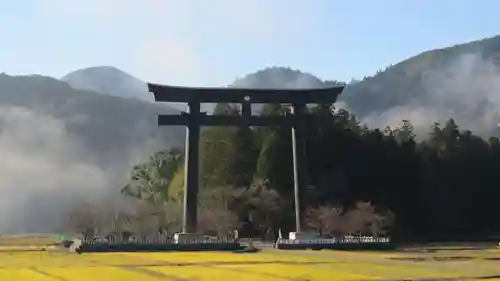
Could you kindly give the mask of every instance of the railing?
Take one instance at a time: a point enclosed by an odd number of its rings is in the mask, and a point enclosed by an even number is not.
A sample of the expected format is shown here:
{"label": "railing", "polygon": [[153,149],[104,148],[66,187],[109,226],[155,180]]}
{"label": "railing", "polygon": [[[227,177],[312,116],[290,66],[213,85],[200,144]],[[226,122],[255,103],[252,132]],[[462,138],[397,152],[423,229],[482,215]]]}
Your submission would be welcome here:
{"label": "railing", "polygon": [[328,238],[306,239],[290,239],[278,238],[276,243],[289,244],[347,244],[380,243],[390,243],[390,238],[388,237],[341,237],[335,238]]}
{"label": "railing", "polygon": [[160,245],[183,244],[221,244],[233,244],[237,243],[237,240],[233,238],[218,237],[202,239],[186,239],[181,242],[177,243],[173,238],[169,237],[160,237],[158,238],[151,238],[129,239],[118,238],[104,239],[86,239],[82,241],[82,244],[87,245]]}
{"label": "railing", "polygon": [[394,247],[391,243],[390,238],[386,237],[365,237],[343,236],[345,237],[327,238],[297,239],[288,239],[278,238],[275,244],[275,248],[282,249],[290,249],[288,250],[297,249],[327,249],[350,250],[377,250],[390,249]]}

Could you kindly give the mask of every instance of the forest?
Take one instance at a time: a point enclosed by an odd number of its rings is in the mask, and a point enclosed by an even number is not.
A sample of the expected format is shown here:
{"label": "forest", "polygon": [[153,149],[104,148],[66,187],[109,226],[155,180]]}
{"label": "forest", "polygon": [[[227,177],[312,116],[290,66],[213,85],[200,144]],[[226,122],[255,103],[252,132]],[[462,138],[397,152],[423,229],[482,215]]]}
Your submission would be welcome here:
{"label": "forest", "polygon": [[[336,110],[333,105],[316,105],[309,109],[313,121],[307,127],[308,184],[301,192],[302,218],[305,227],[327,236],[356,235],[391,236],[394,240],[406,242],[485,239],[500,233],[500,206],[497,202],[500,197],[500,140],[494,136],[486,140],[467,130],[461,130],[452,118],[443,124],[435,123],[429,128],[428,134],[417,139],[410,121],[404,119],[397,128],[375,129],[362,125],[354,115],[343,109]],[[265,239],[275,239],[281,230],[283,234],[294,230],[292,154],[290,130],[278,127],[239,128],[235,127],[212,127],[203,129],[200,144],[201,160],[198,228],[202,232],[226,236],[237,228],[241,236],[261,237]],[[183,149],[170,149],[153,154],[148,161],[136,165],[130,174],[129,182],[120,192],[135,203],[133,210],[110,211],[87,204],[75,207],[66,226],[85,235],[95,235],[104,231],[115,233],[126,231],[143,235],[158,232],[172,233],[179,231],[181,226],[183,177]],[[270,104],[264,106],[260,114],[285,114],[288,106]],[[217,104],[214,114],[239,114],[238,108],[229,104]]]}

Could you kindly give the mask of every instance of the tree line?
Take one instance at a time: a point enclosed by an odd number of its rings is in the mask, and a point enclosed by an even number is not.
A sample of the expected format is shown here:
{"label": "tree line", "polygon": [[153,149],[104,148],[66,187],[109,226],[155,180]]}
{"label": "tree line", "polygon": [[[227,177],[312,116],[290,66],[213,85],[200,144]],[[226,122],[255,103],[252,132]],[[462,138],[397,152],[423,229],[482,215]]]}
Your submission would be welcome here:
{"label": "tree line", "polygon": [[[500,231],[500,205],[496,202],[500,196],[500,141],[495,136],[485,140],[467,130],[461,131],[452,118],[444,124],[434,123],[423,141],[417,141],[411,122],[404,120],[396,128],[375,129],[362,125],[356,117],[345,110],[334,110],[333,105],[317,105],[308,109],[312,118],[307,127],[307,173],[308,185],[302,190],[303,220],[308,229],[332,236],[351,234],[382,236],[390,234],[395,239],[406,241],[465,239],[495,235]],[[291,150],[291,133],[289,129],[277,127],[240,128],[236,127],[212,127],[203,129],[200,146],[201,156],[199,207],[199,230],[210,234],[225,235],[237,228],[242,235],[275,239],[281,229],[284,233],[294,230],[292,157]],[[122,193],[135,201],[134,211],[120,212],[122,219],[118,221],[116,212],[109,216],[96,215],[96,208],[86,207],[94,210],[94,215],[75,209],[71,225],[82,232],[86,225],[94,225],[86,232],[96,234],[97,225],[105,225],[109,231],[152,232],[172,233],[180,230],[184,172],[183,153],[178,148],[157,152],[148,161],[136,165],[130,174],[129,183],[122,189]],[[262,108],[261,115],[285,114],[289,108],[285,105],[269,104]],[[229,104],[217,104],[214,114],[226,115],[239,114],[239,108]],[[97,224],[96,216],[107,222]]]}

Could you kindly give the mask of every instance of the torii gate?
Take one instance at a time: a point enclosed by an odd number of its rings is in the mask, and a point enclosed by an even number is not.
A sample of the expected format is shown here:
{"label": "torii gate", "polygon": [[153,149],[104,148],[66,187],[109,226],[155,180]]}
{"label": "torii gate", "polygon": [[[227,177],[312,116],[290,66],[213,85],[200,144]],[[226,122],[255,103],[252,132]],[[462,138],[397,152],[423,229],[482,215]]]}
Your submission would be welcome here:
{"label": "torii gate", "polygon": [[[294,185],[296,231],[301,232],[300,192],[306,185],[305,137],[303,128],[307,116],[303,113],[307,104],[329,104],[334,103],[343,90],[345,86],[338,86],[326,88],[310,89],[261,89],[178,87],[148,83],[149,92],[153,93],[156,102],[176,102],[187,103],[189,110],[178,115],[158,115],[158,126],[179,125],[186,126],[185,165],[185,180],[183,222],[183,233],[196,233],[197,223],[197,198],[199,182],[199,139],[201,126],[264,126],[275,125],[291,127],[292,133]],[[291,115],[281,116],[253,116],[250,109],[253,103],[292,104],[292,110]],[[208,115],[204,112],[200,112],[200,103],[224,103],[241,104],[241,115],[234,116]]]}

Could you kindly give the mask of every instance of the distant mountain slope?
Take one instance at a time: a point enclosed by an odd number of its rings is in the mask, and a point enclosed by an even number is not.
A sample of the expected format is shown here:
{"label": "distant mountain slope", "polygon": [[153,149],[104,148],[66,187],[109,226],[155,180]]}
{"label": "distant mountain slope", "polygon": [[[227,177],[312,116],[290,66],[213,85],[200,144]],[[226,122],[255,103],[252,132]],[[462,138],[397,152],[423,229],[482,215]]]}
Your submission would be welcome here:
{"label": "distant mountain slope", "polygon": [[496,126],[499,120],[498,109],[500,98],[500,76],[498,69],[500,62],[500,36],[494,37],[441,49],[428,51],[391,66],[370,77],[365,78],[357,83],[349,85],[340,99],[348,104],[349,108],[359,116],[381,127],[386,123],[394,123],[399,118],[410,119],[420,124],[430,124],[434,120],[452,117],[458,119],[459,123],[470,129],[486,131]]}
{"label": "distant mountain slope", "polygon": [[[0,189],[6,196],[0,197],[0,230],[4,232],[29,232],[52,231],[67,207],[79,201],[116,195],[132,166],[155,151],[171,146],[183,146],[184,127],[158,128],[156,114],[161,113],[179,113],[177,109],[139,99],[152,100],[152,94],[147,92],[145,83],[113,67],[93,67],[72,72],[59,80],[41,76],[10,76],[0,73]],[[461,129],[466,128],[487,136],[494,134],[500,135],[498,131],[500,120],[500,36],[423,53],[387,68],[370,77],[349,84],[337,103],[346,107],[371,126],[383,127],[396,124],[407,118],[427,133],[431,123],[454,117]],[[339,84],[336,80],[324,81],[311,74],[283,67],[270,67],[247,75],[234,81],[229,87],[278,88],[316,88]]]}
{"label": "distant mountain slope", "polygon": [[[424,132],[436,121],[442,122],[449,118],[454,118],[462,128],[472,130],[485,136],[491,134],[500,134],[498,125],[500,121],[500,73],[497,69],[500,65],[500,36],[449,47],[428,51],[391,66],[359,81],[350,82],[339,99],[339,106],[345,107],[357,115],[363,122],[375,127],[395,126],[404,119],[410,120]],[[229,87],[288,88],[296,88],[323,87],[340,83],[336,81],[323,81],[311,74],[283,67],[271,67],[247,75],[234,81]]]}
{"label": "distant mountain slope", "polygon": [[325,83],[313,75],[289,68],[283,67],[270,67],[248,74],[241,78],[236,79],[229,87],[254,88],[305,88],[324,87]]}
{"label": "distant mountain slope", "polygon": [[237,78],[234,82],[229,85],[229,87],[254,88],[289,88],[293,89],[308,88],[317,88],[328,87],[333,85],[344,84],[335,80],[328,81],[324,81],[309,73],[287,67],[269,67],[264,69],[248,74],[241,78]]}
{"label": "distant mountain slope", "polygon": [[113,161],[125,154],[127,148],[139,145],[144,141],[154,139],[170,145],[181,145],[183,136],[175,130],[158,130],[157,121],[157,114],[161,112],[166,113],[178,113],[178,111],[164,105],[98,94],[92,91],[76,90],[65,83],[52,78],[40,76],[11,76],[0,74],[0,106],[17,106],[49,115],[55,118],[60,119],[67,125],[68,131],[76,137],[85,146],[102,160]]}
{"label": "distant mountain slope", "polygon": [[147,87],[145,83],[139,79],[123,71],[111,66],[97,66],[77,70],[70,73],[61,78],[61,80],[66,82],[74,88],[77,89],[94,91],[99,93],[126,98],[134,98],[149,101],[153,100],[152,94],[148,93]]}
{"label": "distant mountain slope", "polygon": [[[264,69],[248,74],[241,78],[236,79],[229,87],[244,88],[288,88],[292,89],[309,88],[322,88],[342,84],[344,83],[332,80],[333,81],[324,81],[309,73],[287,67],[269,67]],[[263,106],[255,105],[252,108],[255,113],[259,112]]]}
{"label": "distant mountain slope", "polygon": [[153,152],[172,146],[183,147],[184,131],[183,127],[157,128],[157,113],[179,113],[169,107],[158,104],[99,94],[91,91],[75,90],[66,83],[56,79],[40,76],[10,76],[0,73],[0,189],[4,195],[0,199],[0,230],[7,233],[53,231],[61,222],[70,205],[87,200],[119,200],[119,190],[126,180],[132,166],[149,157]]}

